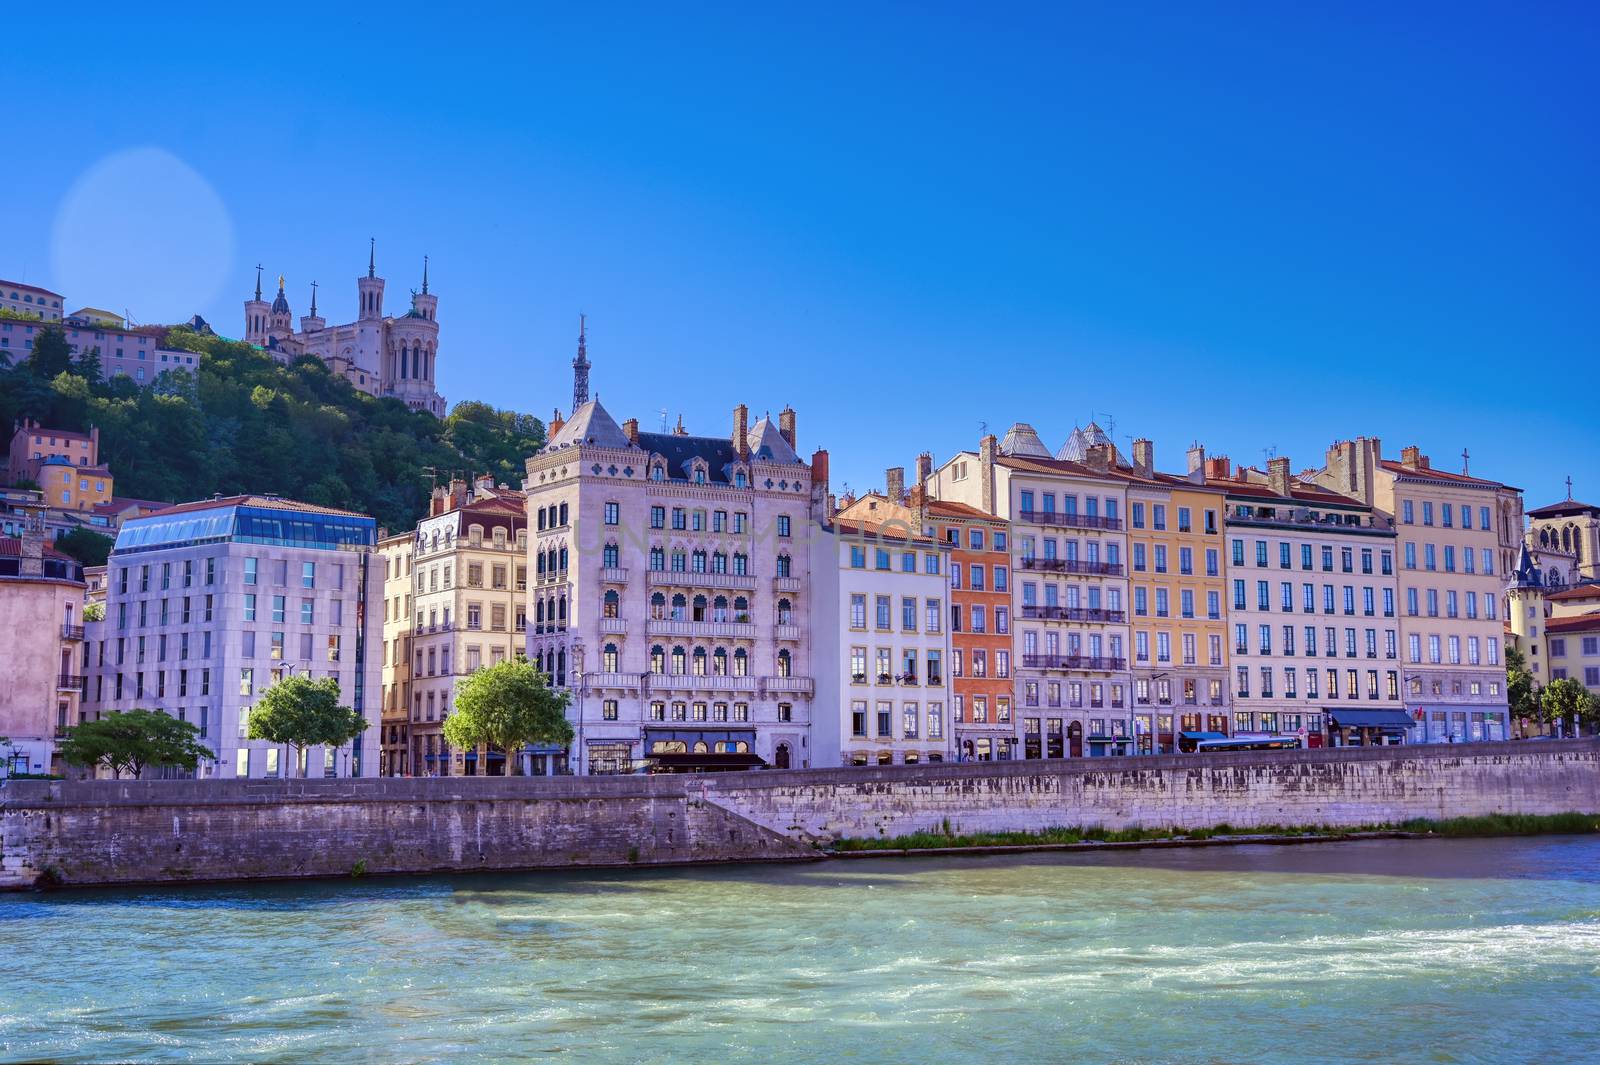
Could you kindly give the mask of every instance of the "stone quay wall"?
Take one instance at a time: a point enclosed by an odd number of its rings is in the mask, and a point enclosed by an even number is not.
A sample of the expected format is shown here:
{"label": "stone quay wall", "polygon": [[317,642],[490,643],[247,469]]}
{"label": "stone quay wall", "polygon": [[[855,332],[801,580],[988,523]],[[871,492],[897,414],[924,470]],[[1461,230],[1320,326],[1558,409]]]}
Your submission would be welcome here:
{"label": "stone quay wall", "polygon": [[1207,828],[1226,823],[1242,829],[1273,825],[1354,826],[1491,814],[1600,813],[1600,740],[1563,741],[777,771],[696,776],[87,782],[12,781],[0,789],[0,888],[24,888],[44,883],[81,885],[471,871],[492,871],[806,859],[835,838],[894,836],[922,830],[1019,831],[1078,826]]}

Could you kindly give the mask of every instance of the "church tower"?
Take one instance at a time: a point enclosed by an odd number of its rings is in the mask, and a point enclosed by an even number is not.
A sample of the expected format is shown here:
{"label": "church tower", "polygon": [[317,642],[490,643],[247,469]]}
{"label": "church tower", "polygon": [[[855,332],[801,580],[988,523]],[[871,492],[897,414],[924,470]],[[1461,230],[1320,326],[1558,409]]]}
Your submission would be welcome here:
{"label": "church tower", "polygon": [[1506,591],[1506,617],[1513,639],[1526,658],[1526,667],[1533,675],[1535,684],[1541,688],[1549,682],[1545,666],[1546,655],[1541,654],[1540,639],[1546,618],[1545,599],[1545,578],[1525,542],[1520,548],[1516,569]]}
{"label": "church tower", "polygon": [[369,268],[366,276],[358,279],[359,319],[364,321],[379,320],[383,319],[383,295],[385,282],[375,274],[375,238],[373,238],[369,250]]}
{"label": "church tower", "polygon": [[246,321],[245,340],[249,343],[264,346],[267,338],[269,306],[262,298],[261,285],[262,266],[258,265],[254,299],[244,301]]}
{"label": "church tower", "polygon": [[311,284],[311,301],[309,314],[301,317],[300,322],[302,333],[318,332],[324,329],[326,325],[325,319],[319,315],[317,307],[317,284],[314,280]]}
{"label": "church tower", "polygon": [[280,274],[278,278],[278,291],[269,311],[268,330],[269,337],[285,337],[293,333],[292,315],[285,293],[285,278]]}
{"label": "church tower", "polygon": [[573,361],[574,379],[573,401],[571,410],[575,413],[589,398],[589,376],[590,364],[586,356],[586,316],[580,313],[580,330],[577,346],[577,353]]}

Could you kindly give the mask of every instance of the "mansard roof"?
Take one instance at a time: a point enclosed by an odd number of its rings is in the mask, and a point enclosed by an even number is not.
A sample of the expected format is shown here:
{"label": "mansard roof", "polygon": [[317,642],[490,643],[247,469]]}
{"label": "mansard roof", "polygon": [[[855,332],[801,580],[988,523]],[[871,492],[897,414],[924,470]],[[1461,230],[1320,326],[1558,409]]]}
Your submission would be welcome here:
{"label": "mansard roof", "polygon": [[640,432],[638,446],[651,453],[661,455],[666,461],[666,474],[669,479],[687,480],[691,464],[698,458],[707,464],[707,481],[713,483],[729,483],[728,468],[739,461],[730,439],[726,438]]}
{"label": "mansard roof", "polygon": [[1571,516],[1578,516],[1590,514],[1600,514],[1600,507],[1574,500],[1569,499],[1528,511],[1527,515],[1532,518]]}
{"label": "mansard roof", "polygon": [[1049,459],[1051,455],[1034,429],[1030,424],[1018,422],[1012,425],[999,445],[1000,455]]}
{"label": "mansard roof", "polygon": [[1087,459],[1089,448],[1097,446],[1114,446],[1113,440],[1092,420],[1087,427],[1075,427],[1055,456],[1059,460],[1082,462]]}

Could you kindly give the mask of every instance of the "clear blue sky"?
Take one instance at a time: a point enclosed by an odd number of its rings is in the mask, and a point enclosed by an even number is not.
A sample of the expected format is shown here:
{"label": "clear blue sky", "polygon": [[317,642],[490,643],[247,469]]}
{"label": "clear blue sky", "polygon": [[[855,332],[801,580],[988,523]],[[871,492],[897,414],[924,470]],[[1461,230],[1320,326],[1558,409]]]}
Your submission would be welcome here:
{"label": "clear blue sky", "polygon": [[[696,432],[727,432],[732,406],[798,409],[802,449],[829,447],[838,484],[864,489],[926,447],[942,458],[1019,419],[1032,422],[1052,447],[1096,411],[1114,415],[1117,437],[1152,436],[1160,465],[1176,469],[1190,440],[1258,464],[1265,446],[1309,466],[1335,437],[1380,434],[1390,452],[1415,442],[1448,469],[1469,446],[1473,471],[1524,486],[1531,507],[1562,497],[1569,472],[1578,496],[1600,503],[1599,282],[1600,8],[1547,3],[1519,16],[1503,4],[1236,4],[808,6],[539,11],[490,20],[454,6],[257,6],[246,20],[210,9],[73,11],[91,38],[8,50],[12,147],[0,275],[66,287],[68,298],[160,321],[197,312],[237,336],[256,261],[286,275],[297,315],[315,278],[324,315],[348,321],[372,235],[395,309],[430,254],[440,303],[442,391],[539,413],[567,404],[577,312],[588,312],[595,386],[614,415],[653,424],[664,406]],[[192,167],[217,196],[115,158],[74,199],[67,191],[108,155],[157,147]]]}

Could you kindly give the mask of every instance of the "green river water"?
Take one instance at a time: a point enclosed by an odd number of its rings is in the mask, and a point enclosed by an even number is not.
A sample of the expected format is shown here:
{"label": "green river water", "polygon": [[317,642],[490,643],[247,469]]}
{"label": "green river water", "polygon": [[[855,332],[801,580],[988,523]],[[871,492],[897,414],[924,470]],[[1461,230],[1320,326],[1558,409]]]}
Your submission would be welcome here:
{"label": "green river water", "polygon": [[0,1059],[337,1062],[525,1060],[556,1057],[585,1062],[1300,1062],[1600,1062],[1600,838],[1546,837],[1536,839],[1393,841],[971,858],[877,859],[808,864],[580,874],[535,874],[0,896]]}

